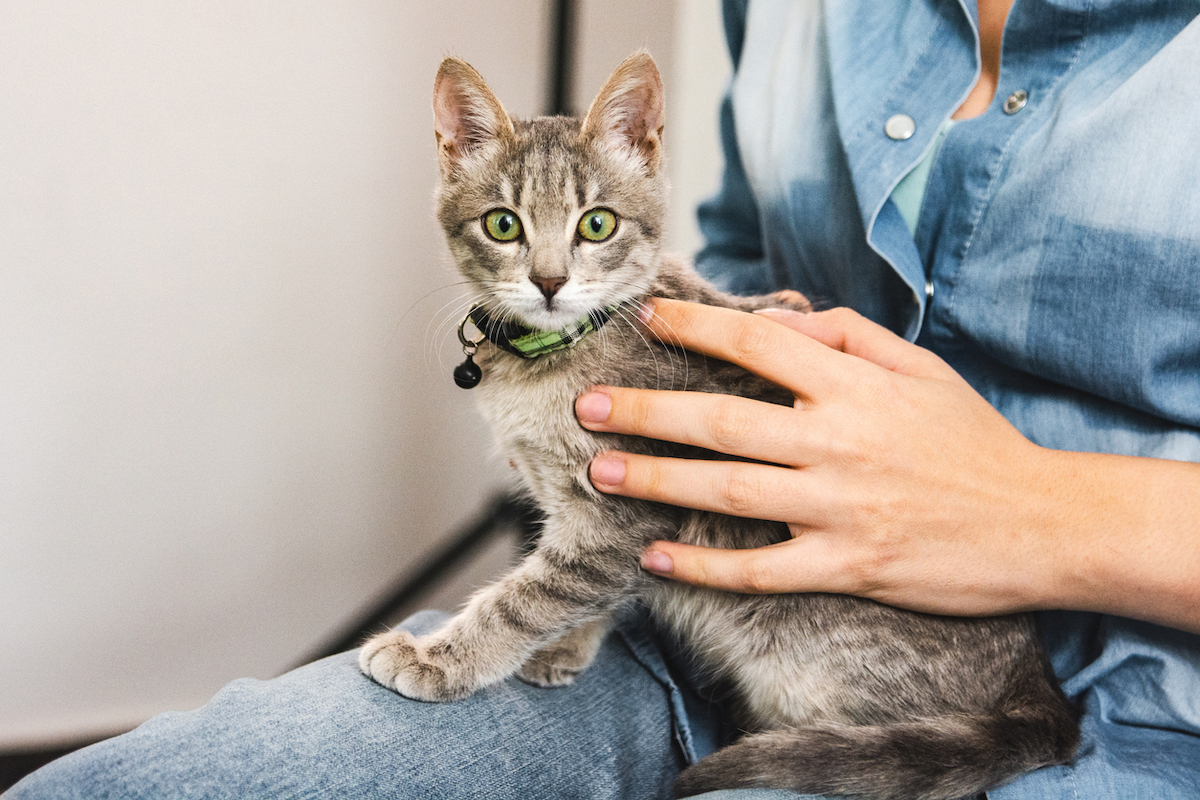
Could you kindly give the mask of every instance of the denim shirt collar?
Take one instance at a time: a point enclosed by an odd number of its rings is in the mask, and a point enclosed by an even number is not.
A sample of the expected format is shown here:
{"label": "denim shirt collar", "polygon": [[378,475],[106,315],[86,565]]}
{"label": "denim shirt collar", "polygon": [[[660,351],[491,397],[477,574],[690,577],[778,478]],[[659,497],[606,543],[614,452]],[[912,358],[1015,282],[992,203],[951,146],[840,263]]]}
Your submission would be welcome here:
{"label": "denim shirt collar", "polygon": [[[966,98],[980,74],[976,0],[942,0],[936,3],[882,4],[867,1],[837,4],[836,13],[828,6],[825,14],[832,94],[839,135],[846,155],[864,229],[870,246],[891,265],[912,291],[917,309],[908,326],[910,339],[920,329],[926,309],[926,277],[918,251],[898,211],[887,202],[894,188],[931,147],[938,128]],[[898,115],[910,117],[916,129],[909,139],[895,141],[884,132],[889,120]],[[860,58],[863,51],[877,54],[871,59]],[[907,42],[904,48],[894,46],[897,39]]]}
{"label": "denim shirt collar", "polygon": [[[975,2],[944,0],[938,3],[884,4],[867,1],[854,4],[838,3],[837,13],[828,13],[826,19],[833,101],[842,144],[847,155],[865,229],[870,231],[878,213],[898,181],[919,161],[940,126],[966,98],[980,74]],[[884,132],[888,120],[901,113],[915,121],[915,133],[903,142],[890,139]],[[905,48],[894,47],[896,38],[907,42]],[[860,58],[863,51],[877,54],[871,59]]]}

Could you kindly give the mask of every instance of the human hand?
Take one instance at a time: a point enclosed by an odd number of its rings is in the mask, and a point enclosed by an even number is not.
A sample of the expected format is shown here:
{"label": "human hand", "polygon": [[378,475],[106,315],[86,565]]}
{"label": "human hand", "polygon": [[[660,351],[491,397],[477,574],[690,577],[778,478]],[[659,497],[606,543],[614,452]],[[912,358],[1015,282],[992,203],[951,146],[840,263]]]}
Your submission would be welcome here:
{"label": "human hand", "polygon": [[921,611],[967,615],[1000,613],[1046,606],[1056,553],[1053,523],[1062,487],[1053,452],[1031,444],[939,357],[846,309],[804,314],[776,309],[752,314],[676,301],[655,300],[648,327],[659,338],[739,365],[791,391],[797,399],[791,408],[723,395],[598,386],[578,399],[575,410],[585,428],[675,441],[768,463],[671,459],[612,452],[601,454],[591,463],[591,480],[599,491],[736,515],[787,522],[794,539],[770,547],[745,550],[718,550],[655,541],[643,554],[643,566],[655,573],[694,584],[751,593],[830,592],[853,594]]}

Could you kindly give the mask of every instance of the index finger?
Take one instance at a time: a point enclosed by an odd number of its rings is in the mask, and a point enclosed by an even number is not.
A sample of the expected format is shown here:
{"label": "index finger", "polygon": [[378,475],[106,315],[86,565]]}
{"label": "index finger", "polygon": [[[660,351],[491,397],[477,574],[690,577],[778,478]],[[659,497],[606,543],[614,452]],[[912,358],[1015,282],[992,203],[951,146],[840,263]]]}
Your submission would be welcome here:
{"label": "index finger", "polygon": [[828,386],[830,378],[846,366],[838,361],[846,356],[797,331],[757,315],[732,309],[661,298],[652,298],[649,305],[652,312],[646,322],[648,328],[661,341],[734,363],[798,395],[812,398]]}

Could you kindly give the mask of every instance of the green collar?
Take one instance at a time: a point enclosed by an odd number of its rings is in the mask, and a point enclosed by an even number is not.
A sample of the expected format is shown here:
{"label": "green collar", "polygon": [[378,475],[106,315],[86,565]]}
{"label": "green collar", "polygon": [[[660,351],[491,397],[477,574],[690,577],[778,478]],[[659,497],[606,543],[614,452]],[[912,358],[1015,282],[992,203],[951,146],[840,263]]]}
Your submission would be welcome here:
{"label": "green collar", "polygon": [[491,316],[480,306],[474,306],[466,318],[489,340],[502,349],[522,358],[531,359],[572,347],[581,340],[607,323],[616,310],[615,306],[593,312],[586,317],[562,329],[549,331],[532,329],[514,321],[500,321]]}

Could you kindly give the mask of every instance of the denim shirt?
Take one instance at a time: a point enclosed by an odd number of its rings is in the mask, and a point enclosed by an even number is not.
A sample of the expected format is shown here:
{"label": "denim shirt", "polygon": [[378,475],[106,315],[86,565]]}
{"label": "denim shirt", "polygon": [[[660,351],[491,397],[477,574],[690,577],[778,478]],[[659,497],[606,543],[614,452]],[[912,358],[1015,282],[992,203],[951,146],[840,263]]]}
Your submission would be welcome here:
{"label": "denim shirt", "polygon": [[[1129,454],[1200,462],[1200,20],[1197,0],[1015,0],[1006,25],[996,98],[982,115],[952,126],[932,168],[914,237],[889,196],[931,145],[940,126],[964,100],[980,74],[974,0],[757,0],[725,3],[725,23],[736,72],[720,118],[726,161],[721,191],[698,210],[707,244],[696,259],[701,271],[721,286],[746,294],[794,287],[824,306],[845,305],[941,355],[1033,442],[1058,449]],[[1076,767],[1045,770],[993,793],[989,797],[1103,796],[1101,784],[1121,797],[1200,797],[1200,637],[1129,620],[1065,612],[1042,615],[1052,659],[1066,691],[1085,707],[1085,745]],[[891,138],[887,122],[905,114],[916,127],[909,138]]]}

